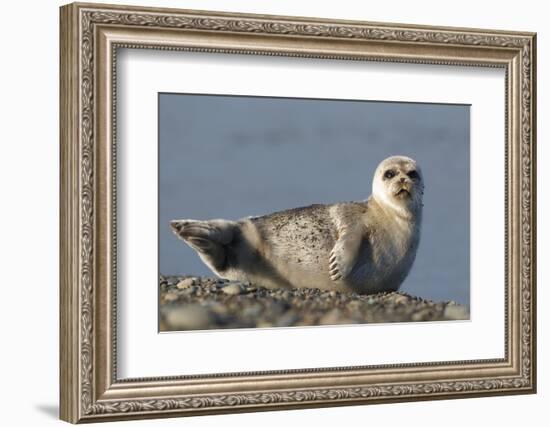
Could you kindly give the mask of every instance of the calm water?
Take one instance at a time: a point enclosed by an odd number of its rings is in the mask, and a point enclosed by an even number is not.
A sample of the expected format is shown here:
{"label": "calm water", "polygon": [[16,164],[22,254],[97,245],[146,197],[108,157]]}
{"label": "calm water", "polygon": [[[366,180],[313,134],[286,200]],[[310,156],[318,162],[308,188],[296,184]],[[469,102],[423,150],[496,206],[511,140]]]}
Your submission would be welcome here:
{"label": "calm water", "polygon": [[426,184],[422,236],[415,263],[401,290],[422,297],[437,300],[452,300],[469,305],[469,143],[469,106],[456,105],[337,101],[173,94],[160,94],[159,99],[159,252],[160,274],[213,275],[192,250],[174,236],[169,227],[169,220],[181,218],[206,219],[217,218],[236,219],[311,204],[366,199],[371,193],[372,177],[378,162],[391,155],[407,155],[417,160],[422,168]]}

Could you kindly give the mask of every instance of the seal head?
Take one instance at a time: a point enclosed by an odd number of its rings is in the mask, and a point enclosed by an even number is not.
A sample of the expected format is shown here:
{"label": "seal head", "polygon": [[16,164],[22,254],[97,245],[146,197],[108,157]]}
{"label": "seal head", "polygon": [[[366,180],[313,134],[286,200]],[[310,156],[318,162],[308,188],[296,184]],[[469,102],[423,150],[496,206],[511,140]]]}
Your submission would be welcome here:
{"label": "seal head", "polygon": [[382,161],[378,166],[375,172],[373,182],[373,190],[372,194],[376,201],[393,209],[397,215],[407,218],[419,214],[422,208],[422,200],[424,192],[424,182],[421,169],[415,160],[405,156],[392,156]]}

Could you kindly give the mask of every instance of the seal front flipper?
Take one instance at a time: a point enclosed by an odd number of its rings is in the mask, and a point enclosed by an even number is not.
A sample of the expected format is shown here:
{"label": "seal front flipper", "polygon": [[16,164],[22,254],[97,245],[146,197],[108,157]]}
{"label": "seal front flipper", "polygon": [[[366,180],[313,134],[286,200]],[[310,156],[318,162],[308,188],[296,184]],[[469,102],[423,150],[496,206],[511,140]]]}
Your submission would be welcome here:
{"label": "seal front flipper", "polygon": [[234,239],[238,226],[236,222],[225,220],[211,220],[207,221],[189,220],[184,219],[171,221],[170,225],[175,234],[197,252],[203,261],[215,272],[224,270],[227,263],[228,247]]}
{"label": "seal front flipper", "polygon": [[359,202],[349,202],[347,203],[335,204],[331,206],[329,210],[335,233],[335,243],[329,255],[329,276],[332,281],[342,280],[348,277],[357,262],[362,242],[366,236],[366,227],[363,218],[367,209],[367,203]]}
{"label": "seal front flipper", "polygon": [[329,272],[330,278],[334,281],[345,279],[351,272],[356,263],[359,252],[363,239],[363,233],[361,228],[358,227],[348,231],[339,237],[329,255]]}

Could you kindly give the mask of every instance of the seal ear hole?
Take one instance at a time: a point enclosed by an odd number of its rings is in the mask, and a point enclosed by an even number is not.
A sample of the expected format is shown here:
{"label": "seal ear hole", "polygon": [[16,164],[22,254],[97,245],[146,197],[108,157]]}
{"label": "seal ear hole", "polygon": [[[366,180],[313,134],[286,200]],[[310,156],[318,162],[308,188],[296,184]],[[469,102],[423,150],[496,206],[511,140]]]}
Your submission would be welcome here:
{"label": "seal ear hole", "polygon": [[396,175],[395,171],[390,169],[391,170],[387,170],[384,174],[384,179],[391,179]]}

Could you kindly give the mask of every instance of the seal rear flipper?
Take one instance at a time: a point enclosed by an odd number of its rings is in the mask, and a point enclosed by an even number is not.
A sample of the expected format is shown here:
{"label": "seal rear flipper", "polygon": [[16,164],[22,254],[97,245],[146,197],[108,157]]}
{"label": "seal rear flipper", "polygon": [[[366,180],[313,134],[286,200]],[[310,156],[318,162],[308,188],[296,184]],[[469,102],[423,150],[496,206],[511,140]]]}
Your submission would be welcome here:
{"label": "seal rear flipper", "polygon": [[199,221],[195,220],[173,220],[170,224],[175,234],[197,252],[201,258],[215,273],[225,269],[227,261],[229,246],[234,238],[238,224],[232,221],[222,220]]}

